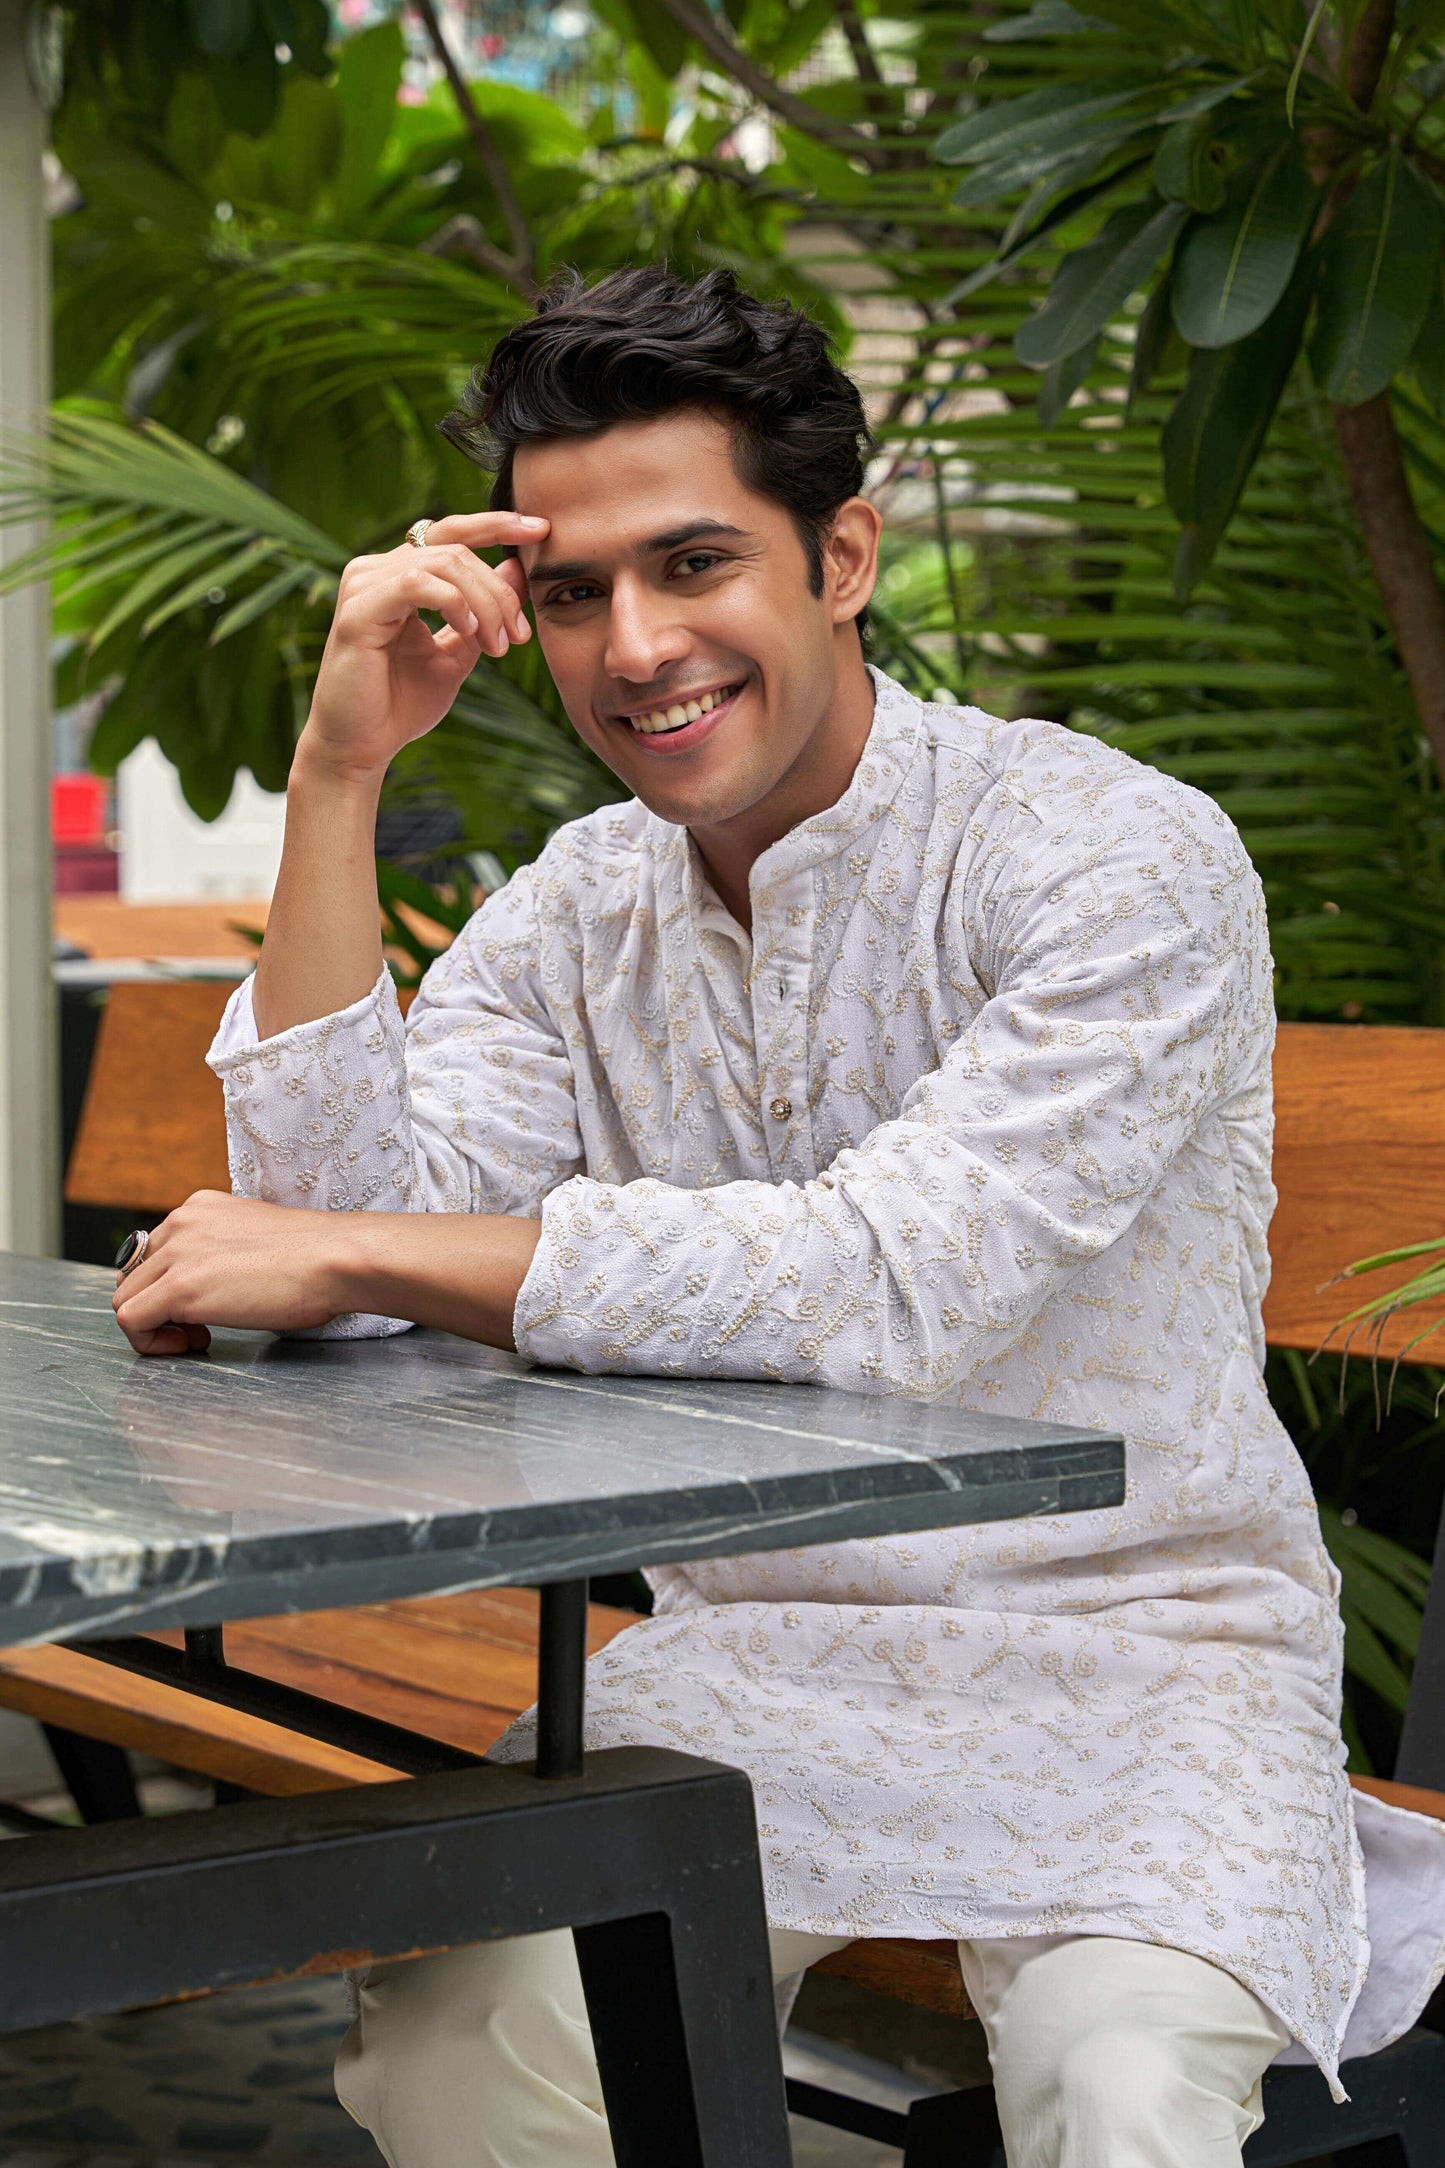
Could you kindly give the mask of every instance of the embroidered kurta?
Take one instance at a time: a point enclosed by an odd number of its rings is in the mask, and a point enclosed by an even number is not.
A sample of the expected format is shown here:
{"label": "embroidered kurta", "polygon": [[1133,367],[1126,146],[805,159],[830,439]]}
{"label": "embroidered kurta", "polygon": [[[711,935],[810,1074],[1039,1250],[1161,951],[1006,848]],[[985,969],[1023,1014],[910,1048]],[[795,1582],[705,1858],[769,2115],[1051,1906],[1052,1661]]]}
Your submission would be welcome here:
{"label": "embroidered kurta", "polygon": [[[751,872],[751,938],[716,899],[689,834],[630,802],[568,826],[482,910],[427,975],[404,1030],[389,978],[349,1009],[257,1045],[248,987],[237,991],[211,1057],[225,1085],[234,1188],[295,1206],[540,1215],[543,1236],[515,1310],[517,1348],[538,1361],[587,1370],[814,1382],[1124,1431],[1129,1494],[1119,1509],[695,1563],[656,1572],[657,1613],[618,1636],[589,1666],[589,1744],[674,1744],[743,1766],[755,1785],[769,1912],[775,1924],[829,1934],[951,1936],[1098,1932],[1158,1941],[1205,1956],[1245,1981],[1331,2073],[1367,1968],[1364,1879],[1339,1731],[1341,1644],[1336,1588],[1304,1470],[1264,1396],[1260,1305],[1268,1274],[1273,1007],[1263,895],[1234,829],[1211,800],[1084,736],[922,703],[877,672],[874,728],[846,795],[766,851]],[[1440,1830],[1369,1803],[1414,1940],[1350,2031],[1352,2053],[1402,2028],[1423,2001],[1439,1951],[1445,1880]]]}

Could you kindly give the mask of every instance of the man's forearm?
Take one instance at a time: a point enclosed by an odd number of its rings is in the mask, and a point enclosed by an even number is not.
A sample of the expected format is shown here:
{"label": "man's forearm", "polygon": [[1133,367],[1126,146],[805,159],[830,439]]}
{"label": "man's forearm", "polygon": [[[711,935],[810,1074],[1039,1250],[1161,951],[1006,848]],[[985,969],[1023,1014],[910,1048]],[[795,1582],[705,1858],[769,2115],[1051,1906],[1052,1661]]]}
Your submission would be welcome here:
{"label": "man's forearm", "polygon": [[512,1316],[541,1235],[540,1220],[461,1214],[359,1214],[337,1215],[335,1230],[340,1255],[339,1290],[345,1309],[401,1318],[509,1350],[514,1347]]}
{"label": "man's forearm", "polygon": [[283,855],[253,989],[255,1022],[261,1039],[342,1009],[371,991],[383,966],[374,853],[375,820],[382,775],[357,779],[336,775],[309,757],[303,741],[289,781]]}
{"label": "man's forearm", "polygon": [[139,1264],[121,1278],[114,1297],[118,1319],[137,1352],[170,1355],[207,1345],[209,1327],[288,1331],[313,1328],[344,1312],[398,1317],[507,1349],[513,1348],[513,1312],[540,1238],[541,1222],[529,1219],[463,1214],[305,1211],[204,1190],[193,1195],[155,1229]]}

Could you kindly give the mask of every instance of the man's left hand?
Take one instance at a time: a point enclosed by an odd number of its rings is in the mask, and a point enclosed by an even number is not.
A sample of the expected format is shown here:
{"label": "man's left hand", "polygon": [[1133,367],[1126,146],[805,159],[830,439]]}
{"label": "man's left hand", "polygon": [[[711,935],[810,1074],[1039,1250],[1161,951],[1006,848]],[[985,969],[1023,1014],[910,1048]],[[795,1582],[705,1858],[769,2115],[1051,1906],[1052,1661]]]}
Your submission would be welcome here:
{"label": "man's left hand", "polygon": [[175,1356],[209,1346],[209,1325],[284,1331],[320,1325],[347,1307],[341,1288],[340,1254],[347,1215],[297,1210],[205,1190],[194,1193],[151,1233],[143,1261],[119,1280],[113,1300],[117,1320],[136,1353]]}

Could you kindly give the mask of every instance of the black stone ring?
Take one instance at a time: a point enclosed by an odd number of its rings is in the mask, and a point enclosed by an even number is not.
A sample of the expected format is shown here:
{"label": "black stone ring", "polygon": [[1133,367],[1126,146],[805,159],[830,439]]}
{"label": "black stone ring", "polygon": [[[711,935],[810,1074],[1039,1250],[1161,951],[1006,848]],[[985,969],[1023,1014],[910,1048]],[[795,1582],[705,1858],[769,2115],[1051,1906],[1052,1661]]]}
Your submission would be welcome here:
{"label": "black stone ring", "polygon": [[147,1229],[135,1229],[128,1233],[117,1250],[115,1261],[116,1268],[123,1277],[141,1263],[148,1247],[149,1233]]}

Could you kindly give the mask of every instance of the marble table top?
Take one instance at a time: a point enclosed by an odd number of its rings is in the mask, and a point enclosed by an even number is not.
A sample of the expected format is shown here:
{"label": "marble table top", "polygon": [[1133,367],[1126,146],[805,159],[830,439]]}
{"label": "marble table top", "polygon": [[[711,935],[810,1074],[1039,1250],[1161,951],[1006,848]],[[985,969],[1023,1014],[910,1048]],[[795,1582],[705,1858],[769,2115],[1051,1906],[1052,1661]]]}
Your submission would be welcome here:
{"label": "marble table top", "polygon": [[261,1334],[218,1333],[207,1357],[135,1358],[113,1324],[109,1271],[0,1254],[0,1645],[160,1628],[488,1586],[560,1579],[662,1562],[1109,1506],[1124,1497],[1123,1442],[1076,1428],[801,1386],[578,1375],[548,1370],[444,1334],[423,1331],[372,1342],[279,1341]]}

